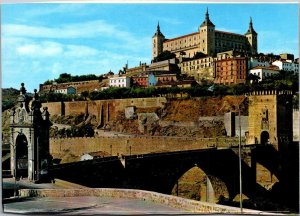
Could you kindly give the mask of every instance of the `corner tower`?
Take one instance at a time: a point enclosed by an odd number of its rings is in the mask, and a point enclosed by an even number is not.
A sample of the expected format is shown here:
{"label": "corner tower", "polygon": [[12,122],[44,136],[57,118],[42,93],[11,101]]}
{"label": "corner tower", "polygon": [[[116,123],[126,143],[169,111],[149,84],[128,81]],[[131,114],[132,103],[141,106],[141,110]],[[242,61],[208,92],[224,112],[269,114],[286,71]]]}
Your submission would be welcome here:
{"label": "corner tower", "polygon": [[213,55],[215,52],[215,25],[210,21],[209,17],[208,8],[205,15],[205,19],[199,28],[200,40],[199,51],[205,54],[209,55]]}
{"label": "corner tower", "polygon": [[245,34],[246,37],[248,41],[250,46],[250,50],[252,55],[257,54],[257,34],[253,27],[252,18],[250,17],[249,29],[248,30]]}
{"label": "corner tower", "polygon": [[158,22],[157,29],[157,30],[152,38],[152,59],[153,59],[159,55],[159,54],[163,52],[163,43],[165,39],[165,36],[161,33],[159,24]]}

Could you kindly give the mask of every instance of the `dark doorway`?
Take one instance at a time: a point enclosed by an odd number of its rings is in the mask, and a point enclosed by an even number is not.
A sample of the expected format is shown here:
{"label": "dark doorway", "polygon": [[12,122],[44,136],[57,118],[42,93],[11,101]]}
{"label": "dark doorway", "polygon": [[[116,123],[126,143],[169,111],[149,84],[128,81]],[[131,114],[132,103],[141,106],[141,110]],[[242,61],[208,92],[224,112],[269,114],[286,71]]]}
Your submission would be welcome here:
{"label": "dark doorway", "polygon": [[269,133],[267,131],[263,131],[261,134],[260,141],[261,139],[261,144],[268,144],[269,138]]}
{"label": "dark doorway", "polygon": [[25,135],[23,134],[21,134],[17,136],[16,143],[16,177],[28,177],[28,143]]}

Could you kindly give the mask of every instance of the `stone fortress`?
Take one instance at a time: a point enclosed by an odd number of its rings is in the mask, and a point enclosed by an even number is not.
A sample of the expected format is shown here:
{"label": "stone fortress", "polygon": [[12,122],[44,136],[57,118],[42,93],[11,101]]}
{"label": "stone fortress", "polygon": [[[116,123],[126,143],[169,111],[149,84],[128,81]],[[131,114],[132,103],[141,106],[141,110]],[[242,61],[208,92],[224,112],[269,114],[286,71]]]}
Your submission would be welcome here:
{"label": "stone fortress", "polygon": [[252,55],[257,53],[257,34],[253,27],[252,18],[250,20],[249,28],[244,35],[216,30],[215,26],[209,17],[208,9],[207,9],[204,20],[199,27],[199,31],[189,34],[170,39],[166,39],[162,32],[161,33],[159,23],[157,27],[157,30],[152,38],[152,60],[164,51],[170,51],[171,53],[175,53],[178,58],[181,55],[188,57],[193,57],[197,52],[201,52],[205,54],[210,56],[214,56],[218,53],[233,50]]}

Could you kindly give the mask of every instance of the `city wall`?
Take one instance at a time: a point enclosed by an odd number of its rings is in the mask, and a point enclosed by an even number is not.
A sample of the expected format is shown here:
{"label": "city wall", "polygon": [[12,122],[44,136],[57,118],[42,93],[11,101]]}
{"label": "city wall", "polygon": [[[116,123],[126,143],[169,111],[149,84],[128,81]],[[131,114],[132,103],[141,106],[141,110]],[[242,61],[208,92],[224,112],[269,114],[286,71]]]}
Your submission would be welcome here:
{"label": "city wall", "polygon": [[237,145],[238,141],[238,138],[199,138],[177,137],[164,137],[154,136],[150,137],[146,136],[137,136],[125,137],[121,136],[119,137],[92,137],[78,138],[50,139],[50,152],[54,157],[58,157],[62,153],[68,151],[77,156],[80,156],[86,153],[92,152],[103,151],[115,156],[128,155],[155,153],[171,151],[180,151],[200,149],[211,147],[228,147],[231,145]]}
{"label": "city wall", "polygon": [[[130,199],[134,199],[153,202],[172,207],[197,213],[239,213],[240,209],[239,208],[221,205],[193,200],[159,193],[150,191],[127,189],[98,188],[91,188],[87,189],[20,189],[20,197],[70,197],[85,196],[106,197],[110,197],[118,199],[123,198]],[[244,208],[243,211],[247,214],[264,214],[264,212]]]}
{"label": "city wall", "polygon": [[101,106],[104,109],[109,109],[109,111],[105,110],[105,111],[110,113],[112,116],[114,112],[123,110],[129,106],[134,106],[138,108],[146,108],[159,107],[163,107],[167,101],[165,97],[157,97],[155,98],[141,98],[119,99],[106,100],[84,101],[62,102],[57,102],[43,103],[42,106],[44,107],[48,107],[48,110],[51,115],[73,115],[87,112],[90,114],[95,115],[99,120],[100,116]]}

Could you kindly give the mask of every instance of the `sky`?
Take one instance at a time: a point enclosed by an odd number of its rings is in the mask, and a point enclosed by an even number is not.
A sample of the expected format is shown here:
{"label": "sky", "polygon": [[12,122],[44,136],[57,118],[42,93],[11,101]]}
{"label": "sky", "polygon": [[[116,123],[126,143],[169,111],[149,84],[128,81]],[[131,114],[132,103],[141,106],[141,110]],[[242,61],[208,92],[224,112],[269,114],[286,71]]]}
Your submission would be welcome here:
{"label": "sky", "polygon": [[73,3],[58,4],[54,3],[24,4],[7,4],[1,5],[1,56],[2,88],[20,88],[20,83],[24,82],[28,92],[33,92],[33,89],[39,89],[39,84],[58,78],[61,73],[68,73],[75,75],[93,74],[98,75],[105,73],[111,70],[116,73],[128,62],[129,67],[138,66],[140,62],[145,63],[151,63],[151,43],[152,37],[155,32],[158,21],[162,32],[167,39],[195,32],[204,20],[206,8],[208,8],[211,21],[215,24],[217,30],[226,31],[242,34],[246,33],[249,26],[250,15],[252,17],[254,29],[258,34],[258,52],[279,54],[284,53],[291,53],[299,57],[299,20],[298,4],[224,4],[192,3],[188,4],[162,3],[135,4]]}

